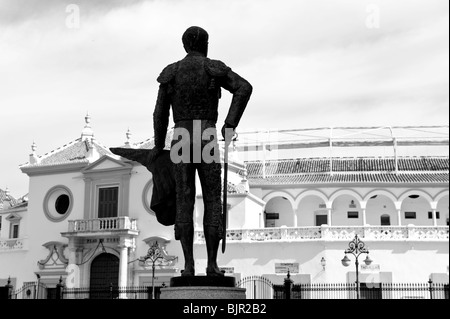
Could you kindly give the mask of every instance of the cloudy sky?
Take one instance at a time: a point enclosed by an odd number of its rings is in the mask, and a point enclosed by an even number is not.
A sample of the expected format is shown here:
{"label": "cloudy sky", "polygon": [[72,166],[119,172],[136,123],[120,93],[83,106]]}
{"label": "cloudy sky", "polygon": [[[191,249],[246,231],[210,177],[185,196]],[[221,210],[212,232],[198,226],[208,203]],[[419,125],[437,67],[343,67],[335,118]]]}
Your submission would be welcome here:
{"label": "cloudy sky", "polygon": [[[142,141],[152,136],[152,116],[157,90],[156,77],[166,65],[183,58],[185,54],[181,44],[181,35],[188,26],[200,25],[210,33],[210,57],[221,60],[252,83],[254,92],[240,126],[242,130],[342,126],[429,125],[448,125],[449,83],[449,2],[444,0],[171,0],[0,0],[0,131],[3,144],[0,160],[0,189],[9,188],[15,197],[28,193],[28,177],[19,170],[19,165],[27,162],[31,143],[36,141],[39,156],[78,138],[84,125],[84,115],[89,111],[97,140],[107,146],[121,145],[125,140],[125,133],[130,127],[133,141]],[[223,121],[231,98],[224,93],[219,121]]]}

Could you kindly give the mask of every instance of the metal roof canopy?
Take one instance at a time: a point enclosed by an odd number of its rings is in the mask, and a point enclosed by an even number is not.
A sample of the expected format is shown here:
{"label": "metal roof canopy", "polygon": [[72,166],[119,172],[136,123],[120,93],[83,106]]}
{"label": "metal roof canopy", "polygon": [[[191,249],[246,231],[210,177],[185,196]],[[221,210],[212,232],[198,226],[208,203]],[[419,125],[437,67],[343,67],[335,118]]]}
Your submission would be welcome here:
{"label": "metal roof canopy", "polygon": [[[297,129],[267,130],[239,132],[239,141],[235,147],[237,151],[254,151],[299,149],[306,148],[329,148],[330,174],[333,174],[332,165],[332,151],[333,147],[356,147],[379,146],[392,146],[394,153],[396,173],[398,173],[398,163],[397,148],[400,146],[449,146],[449,125],[446,126],[393,126],[371,127],[330,127]],[[265,156],[263,156],[263,163],[265,163]]]}

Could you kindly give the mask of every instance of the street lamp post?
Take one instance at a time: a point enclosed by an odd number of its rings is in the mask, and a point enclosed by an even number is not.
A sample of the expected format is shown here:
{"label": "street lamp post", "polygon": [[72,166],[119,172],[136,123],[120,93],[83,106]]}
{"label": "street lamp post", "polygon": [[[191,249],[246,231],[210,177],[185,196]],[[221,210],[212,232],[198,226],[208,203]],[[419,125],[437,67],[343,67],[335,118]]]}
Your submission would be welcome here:
{"label": "street lamp post", "polygon": [[159,243],[156,240],[150,247],[148,251],[146,256],[139,258],[139,262],[147,263],[147,261],[150,261],[152,265],[152,299],[155,299],[155,287],[154,283],[155,275],[155,268],[157,263],[161,263],[163,261],[167,261],[171,262],[175,260],[177,258],[171,258],[165,253],[164,249],[160,247]]}
{"label": "street lamp post", "polygon": [[356,285],[357,299],[360,299],[360,294],[359,271],[359,263],[358,259],[361,254],[367,254],[367,258],[363,261],[369,266],[372,262],[368,255],[369,253],[368,249],[366,249],[364,242],[359,239],[357,233],[353,240],[349,244],[349,248],[345,250],[345,257],[341,260],[343,265],[347,268],[350,264],[350,260],[346,254],[351,254],[355,256],[356,276]]}

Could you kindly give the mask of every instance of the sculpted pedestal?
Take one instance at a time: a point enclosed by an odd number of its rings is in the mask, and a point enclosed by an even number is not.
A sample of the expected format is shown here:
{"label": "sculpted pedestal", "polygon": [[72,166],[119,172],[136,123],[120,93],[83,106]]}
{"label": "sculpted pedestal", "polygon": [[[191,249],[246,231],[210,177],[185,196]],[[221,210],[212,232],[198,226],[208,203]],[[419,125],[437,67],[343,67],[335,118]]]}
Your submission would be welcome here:
{"label": "sculpted pedestal", "polygon": [[246,289],[242,288],[235,288],[235,277],[219,277],[197,276],[190,277],[175,277],[171,279],[169,288],[162,288],[160,298],[163,299],[246,299]]}

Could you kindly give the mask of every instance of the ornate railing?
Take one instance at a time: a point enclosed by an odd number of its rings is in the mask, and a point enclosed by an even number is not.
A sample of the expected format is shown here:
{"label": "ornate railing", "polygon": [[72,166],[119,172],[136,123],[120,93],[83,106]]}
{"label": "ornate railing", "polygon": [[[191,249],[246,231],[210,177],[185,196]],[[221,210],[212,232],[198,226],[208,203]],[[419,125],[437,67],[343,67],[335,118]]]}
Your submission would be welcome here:
{"label": "ornate railing", "polygon": [[18,238],[14,239],[0,239],[0,252],[9,251],[23,250],[27,249],[27,239],[25,238]]}
{"label": "ornate railing", "polygon": [[128,230],[132,230],[137,231],[137,223],[136,219],[132,219],[126,216],[123,217],[107,218],[90,219],[78,220],[73,220],[69,221],[69,225],[68,232],[94,232],[111,231]]}
{"label": "ornate railing", "polygon": [[[394,241],[414,240],[415,241],[449,241],[449,226],[321,226],[319,227],[296,227],[294,228],[288,227],[252,229],[231,230],[227,230],[227,242],[262,242],[295,241],[326,240],[334,241],[339,240],[347,241],[353,239],[356,234],[359,238],[367,240]],[[199,244],[204,243],[204,233],[201,231],[195,231],[195,242]]]}

